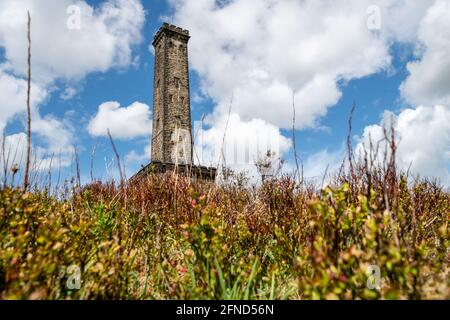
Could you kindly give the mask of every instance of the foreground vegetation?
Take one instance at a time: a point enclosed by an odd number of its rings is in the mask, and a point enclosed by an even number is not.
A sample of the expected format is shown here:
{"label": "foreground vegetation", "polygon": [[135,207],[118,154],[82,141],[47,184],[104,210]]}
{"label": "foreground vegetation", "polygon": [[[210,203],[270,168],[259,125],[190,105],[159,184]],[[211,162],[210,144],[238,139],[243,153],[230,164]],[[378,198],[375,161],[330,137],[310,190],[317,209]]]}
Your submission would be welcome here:
{"label": "foreground vegetation", "polygon": [[195,181],[169,173],[163,176],[152,175],[138,184],[118,187],[113,183],[93,183],[83,188],[67,185],[63,195],[53,196],[44,191],[25,192],[6,186],[0,192],[0,297],[4,299],[330,299],[413,299],[449,298],[448,253],[448,217],[450,210],[449,192],[427,180],[408,184],[405,177],[386,172],[357,173],[357,167],[352,173],[338,177],[323,191],[297,182],[287,176],[269,180],[259,187],[248,187],[237,177],[219,186],[206,181]]}

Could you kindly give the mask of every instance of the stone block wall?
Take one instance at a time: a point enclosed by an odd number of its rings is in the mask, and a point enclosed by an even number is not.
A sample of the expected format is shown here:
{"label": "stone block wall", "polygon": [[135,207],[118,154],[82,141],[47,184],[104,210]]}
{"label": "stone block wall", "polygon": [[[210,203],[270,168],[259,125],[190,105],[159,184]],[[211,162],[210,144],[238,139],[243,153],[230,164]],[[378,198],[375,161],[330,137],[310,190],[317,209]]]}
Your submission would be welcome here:
{"label": "stone block wall", "polygon": [[153,121],[152,152],[152,161],[157,161],[165,163],[192,164],[193,147],[190,105],[188,59],[188,51],[189,31],[167,24],[163,25],[155,36],[153,43],[155,50]]}

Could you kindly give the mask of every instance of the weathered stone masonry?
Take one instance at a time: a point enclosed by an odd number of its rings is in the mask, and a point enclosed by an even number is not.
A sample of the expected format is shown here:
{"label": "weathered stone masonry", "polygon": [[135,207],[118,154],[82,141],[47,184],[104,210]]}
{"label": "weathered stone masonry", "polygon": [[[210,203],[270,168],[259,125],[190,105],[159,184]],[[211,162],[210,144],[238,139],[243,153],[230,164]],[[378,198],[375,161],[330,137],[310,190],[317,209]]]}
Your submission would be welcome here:
{"label": "weathered stone masonry", "polygon": [[193,147],[192,140],[189,86],[188,53],[187,47],[190,36],[188,31],[168,24],[164,24],[155,36],[153,43],[155,50],[154,91],[152,154],[152,161],[158,161],[163,163],[192,164]]}
{"label": "weathered stone masonry", "polygon": [[193,143],[191,119],[190,104],[189,72],[188,53],[189,31],[164,23],[155,36],[153,42],[155,50],[154,85],[153,110],[152,156],[152,162],[143,168],[131,178],[131,181],[138,181],[151,173],[163,173],[169,171],[176,171],[182,174],[187,174],[193,178],[214,180],[216,175],[216,168],[193,165]]}

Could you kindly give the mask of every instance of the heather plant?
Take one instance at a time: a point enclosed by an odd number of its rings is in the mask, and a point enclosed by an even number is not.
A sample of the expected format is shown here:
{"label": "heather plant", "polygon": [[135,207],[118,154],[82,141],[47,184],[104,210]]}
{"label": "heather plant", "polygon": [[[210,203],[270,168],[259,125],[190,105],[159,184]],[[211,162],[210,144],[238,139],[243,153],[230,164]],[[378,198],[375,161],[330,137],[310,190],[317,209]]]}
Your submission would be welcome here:
{"label": "heather plant", "polygon": [[405,175],[387,176],[385,171],[372,169],[369,189],[367,179],[367,167],[355,165],[353,175],[341,173],[323,189],[299,183],[289,176],[268,179],[258,186],[229,181],[220,185],[170,173],[162,175],[151,174],[141,181],[124,185],[97,182],[81,187],[69,183],[56,194],[36,187],[28,192],[7,185],[0,190],[0,296],[4,299],[407,299],[450,298],[448,286],[448,218],[450,198],[447,190],[433,182],[422,180],[410,182]]}

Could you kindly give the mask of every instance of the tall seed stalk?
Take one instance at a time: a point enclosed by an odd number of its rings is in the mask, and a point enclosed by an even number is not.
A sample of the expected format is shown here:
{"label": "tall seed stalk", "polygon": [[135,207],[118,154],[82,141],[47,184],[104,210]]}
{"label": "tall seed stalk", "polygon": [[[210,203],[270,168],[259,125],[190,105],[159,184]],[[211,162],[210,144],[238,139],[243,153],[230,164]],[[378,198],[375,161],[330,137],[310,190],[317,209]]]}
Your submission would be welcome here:
{"label": "tall seed stalk", "polygon": [[27,148],[26,161],[23,188],[25,192],[28,189],[29,185],[29,170],[30,166],[31,148],[31,113],[30,102],[31,80],[31,18],[29,10],[27,13],[28,15],[27,33],[28,37],[28,76],[27,99]]}

